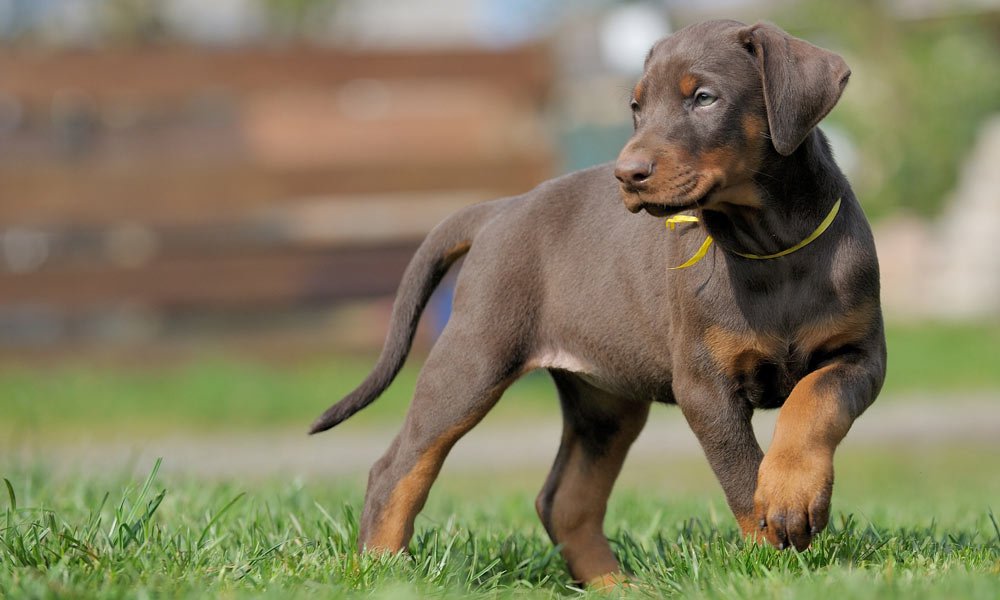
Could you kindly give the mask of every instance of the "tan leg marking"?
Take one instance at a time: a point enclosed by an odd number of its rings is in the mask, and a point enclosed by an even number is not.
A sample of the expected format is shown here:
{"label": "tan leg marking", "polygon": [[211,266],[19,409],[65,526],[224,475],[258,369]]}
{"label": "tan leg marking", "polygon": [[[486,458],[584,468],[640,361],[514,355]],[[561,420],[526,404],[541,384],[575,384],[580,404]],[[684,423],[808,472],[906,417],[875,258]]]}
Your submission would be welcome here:
{"label": "tan leg marking", "polygon": [[586,587],[597,591],[606,592],[623,591],[637,587],[630,580],[626,575],[619,573],[610,573],[591,579],[586,582]]}
{"label": "tan leg marking", "polygon": [[381,522],[365,543],[367,550],[397,552],[404,549],[413,532],[413,521],[425,503],[430,487],[436,478],[445,459],[451,448],[457,441],[475,423],[463,423],[455,426],[437,439],[420,456],[413,467],[398,483],[381,513]]}
{"label": "tan leg marking", "polygon": [[736,518],[742,534],[747,539],[758,542],[763,540],[763,534],[759,525],[759,519],[751,514],[737,516]]}
{"label": "tan leg marking", "polygon": [[831,386],[822,386],[822,379],[838,365],[830,365],[812,373],[800,381],[780,411],[772,443],[761,464],[755,496],[755,517],[766,520],[765,538],[772,544],[779,547],[791,546],[803,551],[810,544],[812,537],[827,525],[833,481],[833,454],[837,445],[847,432],[852,421]]}

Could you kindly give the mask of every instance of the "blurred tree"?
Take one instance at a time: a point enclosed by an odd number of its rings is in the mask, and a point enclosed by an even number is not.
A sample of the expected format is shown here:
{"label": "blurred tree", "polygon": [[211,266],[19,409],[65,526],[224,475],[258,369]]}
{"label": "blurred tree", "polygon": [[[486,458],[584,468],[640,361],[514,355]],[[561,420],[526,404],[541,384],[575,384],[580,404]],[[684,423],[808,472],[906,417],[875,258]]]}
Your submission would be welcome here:
{"label": "blurred tree", "polygon": [[904,20],[889,12],[892,3],[863,0],[843,0],[837,3],[810,1],[802,3],[782,19],[791,32],[843,53],[853,69],[852,81],[839,108],[831,115],[831,121],[842,126],[858,145],[860,170],[854,179],[865,205],[874,216],[903,208],[926,216],[936,214],[956,182],[959,168],[986,117],[1000,111],[1000,13],[964,14],[944,14],[920,20]]}
{"label": "blurred tree", "polygon": [[328,25],[338,4],[338,0],[259,0],[265,12],[268,25],[277,37],[296,39],[306,38],[317,32],[317,28],[321,28]]}
{"label": "blurred tree", "polygon": [[159,40],[167,35],[166,28],[161,17],[161,8],[156,0],[105,0],[99,4],[99,19],[102,31],[101,37],[105,40],[114,43],[139,43]]}

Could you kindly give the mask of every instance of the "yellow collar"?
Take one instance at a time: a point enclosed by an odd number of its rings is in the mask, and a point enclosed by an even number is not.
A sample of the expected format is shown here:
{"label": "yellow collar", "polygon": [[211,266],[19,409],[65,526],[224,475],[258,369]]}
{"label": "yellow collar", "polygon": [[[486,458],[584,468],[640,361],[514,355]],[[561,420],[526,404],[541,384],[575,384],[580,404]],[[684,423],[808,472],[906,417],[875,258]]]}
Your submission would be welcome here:
{"label": "yellow collar", "polygon": [[[762,260],[777,258],[796,252],[814,241],[828,229],[838,214],[842,199],[837,199],[827,216],[811,234],[795,245],[784,250],[769,255],[761,255],[731,251],[732,253],[744,258]],[[670,270],[674,270],[687,268],[699,262],[707,253],[714,240],[711,236],[707,236],[699,249],[692,257],[682,264],[674,267],[669,267]],[[678,215],[665,220],[667,229],[674,230],[678,223],[699,223],[699,218],[689,215]]]}

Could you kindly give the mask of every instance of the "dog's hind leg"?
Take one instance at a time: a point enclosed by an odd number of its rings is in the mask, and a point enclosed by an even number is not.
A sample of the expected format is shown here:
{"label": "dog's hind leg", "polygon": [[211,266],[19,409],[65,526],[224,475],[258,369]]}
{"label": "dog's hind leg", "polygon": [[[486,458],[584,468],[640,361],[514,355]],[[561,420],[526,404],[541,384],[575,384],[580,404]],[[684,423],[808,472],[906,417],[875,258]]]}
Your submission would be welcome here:
{"label": "dog's hind leg", "polygon": [[[359,534],[359,549],[395,552],[406,548],[413,533],[414,520],[426,501],[430,489],[451,447],[487,414],[507,387],[520,373],[521,366],[513,352],[496,343],[489,343],[489,334],[451,321],[433,348],[418,378],[413,399],[401,430],[387,451],[371,468]],[[452,320],[462,320],[456,314]]]}
{"label": "dog's hind leg", "polygon": [[563,371],[551,371],[560,396],[564,420],[563,436],[553,467],[543,488],[536,501],[536,508],[544,526],[553,542],[562,546],[562,553],[574,578],[581,582],[601,587],[612,583],[621,576],[620,567],[603,532],[603,524],[609,495],[630,447],[644,426],[649,412],[649,403],[617,397],[594,387],[575,376]]}

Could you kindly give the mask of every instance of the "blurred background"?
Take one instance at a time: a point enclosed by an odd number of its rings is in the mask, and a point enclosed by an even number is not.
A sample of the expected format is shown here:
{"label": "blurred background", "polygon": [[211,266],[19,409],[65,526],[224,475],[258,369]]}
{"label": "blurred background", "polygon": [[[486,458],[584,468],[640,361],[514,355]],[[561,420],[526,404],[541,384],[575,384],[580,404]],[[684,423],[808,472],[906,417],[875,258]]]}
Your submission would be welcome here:
{"label": "blurred background", "polygon": [[[920,463],[914,449],[963,448],[997,458],[1000,443],[1000,250],[1000,2],[985,0],[707,1],[325,0],[0,0],[0,450],[3,461],[103,470],[162,455],[165,469],[208,474],[354,474],[367,470],[399,425],[422,357],[448,315],[447,284],[428,312],[410,364],[382,402],[330,435],[311,440],[302,435],[311,419],[361,381],[382,344],[395,287],[412,252],[432,226],[463,205],[528,190],[549,177],[615,158],[631,129],[627,100],[650,44],[684,25],[709,18],[764,19],[844,56],[854,72],[843,99],[823,125],[877,232],[890,346],[890,375],[882,398],[848,438]],[[515,386],[484,426],[460,444],[449,464],[461,469],[545,467],[557,444],[560,422],[553,388],[543,375],[532,376]],[[637,460],[691,455],[702,477],[711,477],[677,411],[663,408],[636,449]],[[769,416],[763,416],[761,439],[769,439]]]}

